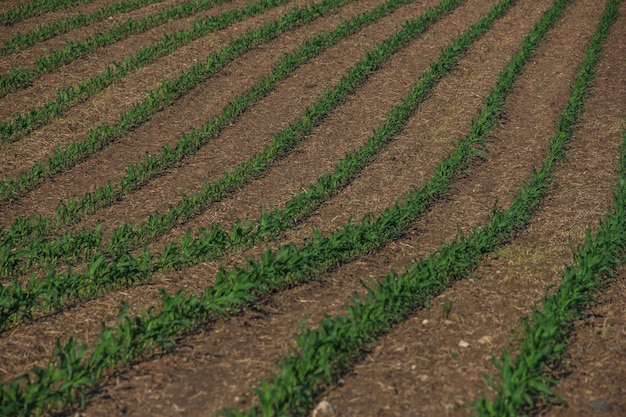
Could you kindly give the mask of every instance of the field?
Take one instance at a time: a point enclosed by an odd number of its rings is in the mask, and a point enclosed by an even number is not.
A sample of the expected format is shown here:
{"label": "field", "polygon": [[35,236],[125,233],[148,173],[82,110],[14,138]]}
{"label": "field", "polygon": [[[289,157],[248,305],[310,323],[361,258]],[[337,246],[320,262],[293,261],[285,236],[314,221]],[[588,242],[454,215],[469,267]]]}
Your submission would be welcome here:
{"label": "field", "polygon": [[551,416],[626,416],[626,405],[626,213],[626,3],[620,0],[31,0],[0,0],[0,415],[111,416]]}

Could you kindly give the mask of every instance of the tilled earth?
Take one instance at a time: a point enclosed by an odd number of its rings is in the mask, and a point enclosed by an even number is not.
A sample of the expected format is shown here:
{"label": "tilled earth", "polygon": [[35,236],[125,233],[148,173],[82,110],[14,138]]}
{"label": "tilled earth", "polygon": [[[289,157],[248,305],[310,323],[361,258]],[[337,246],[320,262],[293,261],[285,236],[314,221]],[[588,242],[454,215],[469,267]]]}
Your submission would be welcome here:
{"label": "tilled earth", "polygon": [[[457,233],[487,224],[494,207],[505,208],[541,165],[606,0],[573,0],[535,52],[508,96],[497,125],[487,136],[488,152],[459,177],[444,198],[437,201],[396,240],[297,287],[271,295],[238,316],[210,323],[180,340],[173,351],[112,372],[89,397],[83,416],[206,416],[223,407],[245,408],[255,403],[253,387],[272,375],[282,357],[289,353],[304,319],[312,327],[327,315],[343,314],[353,292],[364,293],[363,282],[373,283],[393,270],[400,271],[453,239]],[[493,395],[483,374],[496,375],[491,357],[514,347],[521,319],[531,313],[551,285],[558,285],[564,265],[571,263],[572,251],[608,212],[617,180],[618,158],[626,115],[626,3],[622,7],[605,45],[585,108],[564,161],[555,169],[556,182],[527,226],[512,240],[484,259],[479,267],[376,341],[356,365],[323,394],[341,416],[467,416],[469,403],[481,395]],[[406,126],[347,187],[271,243],[179,271],[161,274],[136,287],[110,292],[60,312],[11,329],[0,334],[0,374],[5,382],[47,361],[58,340],[73,335],[88,343],[96,339],[103,321],[113,324],[124,301],[135,314],[160,302],[159,292],[200,291],[213,283],[219,268],[240,265],[268,248],[288,243],[300,245],[316,230],[326,234],[389,207],[433,176],[437,165],[471,129],[472,121],[497,80],[499,73],[552,2],[544,0],[519,0],[473,47],[420,104]],[[468,0],[396,53],[332,111],[300,144],[258,178],[148,245],[156,253],[188,231],[219,222],[228,227],[238,219],[258,219],[262,209],[280,208],[296,193],[333,168],[346,153],[361,146],[449,42],[495,6],[496,0]],[[270,144],[273,136],[294,121],[371,49],[394,33],[404,23],[439,3],[435,0],[414,1],[339,42],[299,68],[198,152],[107,207],[93,211],[68,230],[101,226],[108,231],[123,222],[138,222],[202,188]],[[380,4],[382,0],[364,0],[353,2],[252,49],[150,119],[99,152],[1,206],[0,225],[7,228],[18,216],[53,215],[59,200],[81,195],[124,176],[126,165],[160,149],[219,113],[231,98],[259,82],[281,58],[306,40]],[[541,409],[541,416],[626,416],[626,286],[623,273],[616,273],[584,320],[576,323],[565,359],[558,369],[556,390],[566,403]],[[14,143],[1,143],[1,175],[11,177],[48,157],[56,147],[86,139],[89,130],[101,122],[116,123],[121,112],[147,97],[147,92],[226,45],[230,39],[290,11],[293,2],[197,40],[149,64]],[[89,54],[0,99],[1,121],[53,99],[57,90],[101,71],[107,65],[171,32],[189,26],[198,15],[165,24]],[[129,17],[141,18],[177,2],[165,1],[74,31],[0,58],[0,73],[28,65],[65,41],[81,39]],[[96,10],[107,3],[99,1],[37,16],[2,29],[0,41],[66,15]],[[207,16],[246,5],[246,0],[236,0],[201,13]],[[24,2],[9,0],[0,3],[3,12]],[[313,2],[296,0],[299,7]]]}

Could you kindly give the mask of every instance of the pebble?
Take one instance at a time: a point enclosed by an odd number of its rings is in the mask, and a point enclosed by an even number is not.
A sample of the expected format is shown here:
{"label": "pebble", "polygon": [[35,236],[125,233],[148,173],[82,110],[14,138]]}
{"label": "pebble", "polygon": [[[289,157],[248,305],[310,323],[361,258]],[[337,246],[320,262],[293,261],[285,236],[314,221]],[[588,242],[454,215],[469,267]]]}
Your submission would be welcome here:
{"label": "pebble", "polygon": [[327,400],[323,400],[316,406],[312,413],[312,417],[332,417],[337,415],[335,408]]}
{"label": "pebble", "polygon": [[590,407],[597,410],[604,411],[608,411],[612,409],[612,408],[611,404],[605,401],[594,401],[589,404]]}
{"label": "pebble", "polygon": [[482,345],[483,345],[487,344],[492,345],[492,340],[490,336],[484,336],[480,338],[478,342],[479,343]]}

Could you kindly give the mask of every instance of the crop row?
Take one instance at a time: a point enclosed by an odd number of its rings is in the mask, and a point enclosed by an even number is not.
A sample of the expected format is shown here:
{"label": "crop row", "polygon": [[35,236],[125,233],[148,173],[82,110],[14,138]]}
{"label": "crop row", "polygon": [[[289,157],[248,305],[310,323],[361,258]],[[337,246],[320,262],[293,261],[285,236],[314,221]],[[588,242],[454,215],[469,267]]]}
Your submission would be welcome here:
{"label": "crop row", "polygon": [[[562,159],[580,114],[600,51],[621,0],[610,0],[597,32],[592,41],[555,137],[550,141],[550,153],[541,170],[535,173],[532,183],[518,192],[509,210],[495,213],[489,225],[466,236],[459,236],[450,244],[444,245],[431,257],[415,264],[401,274],[392,273],[362,300],[356,300],[348,307],[349,317],[328,318],[315,330],[306,330],[297,339],[299,351],[284,359],[280,374],[257,390],[261,405],[242,413],[231,410],[222,410],[223,415],[243,415],[304,414],[310,407],[320,389],[330,384],[356,361],[370,342],[454,281],[461,278],[478,263],[483,255],[514,236],[528,220],[549,189],[554,165]],[[339,253],[345,253],[348,259],[365,248],[374,248],[387,238],[381,234],[390,229],[390,239],[397,230],[394,225],[412,221],[411,215],[399,211],[411,205],[411,196],[407,196],[405,205],[398,204],[375,220],[371,215],[359,226],[347,225],[343,231],[328,238],[316,234],[302,250],[287,245],[275,253],[266,251],[260,262],[249,261],[249,267],[219,273],[216,284],[202,298],[165,295],[160,313],[146,312],[141,317],[130,317],[125,311],[121,311],[117,328],[105,328],[93,354],[86,357],[87,347],[73,340],[58,346],[48,368],[34,368],[29,378],[19,379],[2,387],[1,410],[10,415],[40,410],[61,409],[84,401],[85,389],[94,386],[107,370],[122,363],[141,359],[146,351],[170,348],[179,336],[202,321],[210,320],[237,310],[261,295],[304,280],[326,268],[323,260],[330,260],[333,266],[345,261]],[[594,239],[588,233],[587,242],[577,251],[576,266],[566,269],[560,290],[553,296],[546,297],[544,311],[535,313],[526,331],[519,355],[514,360],[508,352],[497,364],[502,372],[503,385],[492,384],[499,391],[495,404],[482,399],[475,403],[482,415],[518,415],[535,406],[538,397],[553,394],[549,387],[555,381],[549,377],[551,368],[560,358],[565,348],[572,321],[579,316],[601,283],[600,276],[608,274],[623,262],[626,221],[624,185],[626,157],[622,148],[620,179],[614,200],[615,210],[606,217]],[[457,151],[459,167],[465,166],[474,156],[482,153],[484,129],[492,126],[506,94],[536,45],[566,7],[567,0],[558,0],[523,43],[522,49],[501,74],[496,88],[485,102],[485,108],[472,125],[472,133],[476,132],[474,143],[462,140]],[[452,180],[458,171],[448,169],[456,158],[452,157],[441,163],[438,174],[429,185],[449,175]],[[516,0],[502,2],[492,13],[504,13]],[[387,119],[391,129],[393,117],[412,110],[398,107]],[[411,207],[415,214],[424,209]],[[179,249],[170,245],[171,254]],[[293,391],[293,386],[302,387],[301,391]],[[448,52],[463,49],[453,46]],[[241,231],[250,226],[241,224]],[[189,234],[186,242],[193,242]]]}
{"label": "crop row", "polygon": [[[170,348],[181,335],[203,322],[236,311],[263,294],[305,281],[315,273],[344,262],[362,250],[381,246],[415,218],[432,200],[440,195],[463,167],[475,156],[481,153],[484,133],[494,125],[507,92],[531,56],[532,51],[558,17],[567,1],[561,0],[537,25],[520,50],[501,73],[497,86],[486,100],[484,109],[475,120],[471,132],[465,140],[461,140],[455,153],[441,162],[436,175],[422,188],[408,194],[376,219],[372,216],[368,217],[358,226],[347,224],[344,229],[325,238],[316,233],[304,248],[299,249],[292,245],[284,246],[276,252],[269,251],[262,255],[259,261],[249,261],[248,266],[218,273],[215,284],[207,289],[202,297],[164,294],[162,306],[158,311],[146,311],[141,316],[130,317],[126,310],[121,310],[117,326],[104,329],[90,356],[86,357],[87,347],[73,340],[58,346],[47,368],[35,368],[27,381],[17,379],[0,390],[5,396],[1,404],[14,410],[65,407],[84,397],[85,389],[94,384],[112,367],[140,359],[147,351]],[[467,262],[450,262],[452,253],[465,259],[475,257],[474,247],[490,247],[512,234],[514,229],[527,220],[536,201],[529,201],[535,194],[520,192],[516,200],[516,211],[496,213],[492,225],[468,238],[459,237],[448,253],[443,255],[439,265],[466,271]],[[469,48],[472,40],[487,32],[491,24],[514,4],[516,0],[503,0],[490,12],[442,51],[442,56],[459,53]],[[400,297],[409,297],[411,293],[408,289],[395,287],[392,292]],[[424,271],[434,271],[433,265],[426,263]],[[411,95],[419,93],[413,88]],[[401,114],[400,109],[391,113]],[[388,282],[395,282],[395,277]]]}
{"label": "crop row", "polygon": [[[12,284],[0,287],[1,322],[7,323],[21,317],[30,317],[35,307],[56,308],[69,301],[92,296],[99,291],[114,285],[130,285],[156,271],[166,268],[180,268],[222,255],[225,251],[252,245],[256,242],[292,225],[353,179],[379,149],[396,133],[401,129],[419,101],[429,92],[438,80],[450,71],[480,33],[479,29],[455,41],[454,46],[444,50],[437,62],[431,65],[431,69],[418,80],[410,97],[390,114],[388,119],[362,148],[344,158],[334,171],[320,178],[317,185],[297,195],[287,203],[284,210],[267,213],[256,224],[237,221],[228,234],[218,223],[208,229],[200,230],[199,237],[193,238],[189,232],[178,245],[169,244],[161,256],[151,256],[146,248],[141,255],[133,258],[124,247],[119,248],[113,261],[107,263],[104,254],[95,254],[89,264],[87,274],[57,273],[51,268],[44,279],[36,280],[33,275],[24,289],[16,279]],[[290,149],[325,116],[331,111],[371,73],[410,40],[421,33],[439,17],[459,4],[462,0],[446,0],[437,7],[429,10],[382,43],[351,68],[333,89],[327,90],[316,103],[304,112],[304,116],[276,135],[272,145],[241,165],[225,178],[239,185],[249,180]],[[424,203],[438,194],[427,190],[421,198]]]}

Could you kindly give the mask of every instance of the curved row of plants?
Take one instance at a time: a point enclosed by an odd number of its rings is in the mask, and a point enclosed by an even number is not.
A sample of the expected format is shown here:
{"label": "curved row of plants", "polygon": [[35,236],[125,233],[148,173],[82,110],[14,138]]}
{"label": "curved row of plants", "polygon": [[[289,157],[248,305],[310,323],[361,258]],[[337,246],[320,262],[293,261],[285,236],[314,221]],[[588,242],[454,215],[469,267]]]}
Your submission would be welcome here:
{"label": "curved row of plants", "polygon": [[25,19],[39,15],[49,11],[53,11],[88,2],[90,0],[34,0],[36,1],[29,2],[16,8],[11,9],[6,12],[0,14],[0,26],[10,26]]}
{"label": "curved row of plants", "polygon": [[[18,194],[32,189],[43,180],[72,167],[89,156],[102,149],[114,140],[151,119],[159,111],[163,110],[185,94],[236,58],[249,51],[256,46],[294,28],[301,26],[353,0],[323,0],[306,7],[295,7],[286,14],[256,29],[251,29],[233,40],[218,52],[214,52],[203,62],[198,63],[174,79],[163,81],[160,87],[150,92],[148,97],[122,113],[119,122],[115,124],[103,123],[89,130],[87,140],[80,142],[72,142],[64,148],[57,148],[46,163],[36,162],[32,168],[19,174],[16,178],[8,178],[0,182],[0,201],[14,197]],[[261,0],[251,6],[261,8],[269,4],[284,2],[289,0]],[[6,230],[2,230],[3,236]]]}
{"label": "curved row of plants", "polygon": [[177,4],[151,15],[144,17],[137,21],[129,18],[103,32],[99,32],[85,39],[67,42],[61,47],[49,51],[48,56],[37,59],[33,68],[14,68],[9,75],[0,75],[0,98],[21,88],[25,88],[45,74],[99,49],[137,34],[145,32],[170,20],[188,17],[219,4],[224,0],[204,0],[200,2],[189,0],[181,4]]}
{"label": "curved row of plants", "polygon": [[[400,274],[394,271],[388,275],[362,298],[356,298],[346,306],[347,316],[326,317],[316,329],[304,329],[295,339],[298,347],[281,361],[280,368],[270,381],[262,381],[256,391],[259,404],[244,412],[231,409],[220,410],[221,416],[253,416],[304,415],[315,405],[317,396],[327,387],[332,385],[360,359],[373,341],[409,316],[413,310],[427,306],[430,300],[455,281],[464,277],[476,267],[484,256],[516,236],[528,222],[550,189],[555,165],[564,159],[568,143],[584,106],[584,101],[598,56],[599,48],[616,16],[617,7],[622,0],[611,0],[589,47],[580,73],[555,135],[550,141],[550,152],[539,171],[535,172],[530,184],[517,191],[508,210],[494,212],[489,224],[466,235],[458,234],[450,244],[444,244],[428,258],[414,263]],[[588,293],[598,282],[593,275],[609,273],[626,259],[626,185],[626,165],[622,164],[616,198],[617,214],[607,217],[593,245],[588,235],[588,244],[579,254],[578,277],[574,268],[567,269],[564,289],[550,298],[550,313],[537,315],[541,325],[527,329],[526,354],[517,360],[517,367],[507,368],[502,375],[507,377],[494,404],[482,399],[478,415],[517,417],[527,411],[526,407],[534,405],[533,399],[539,394],[551,393],[547,387],[552,380],[546,377],[544,368],[555,357],[545,353],[561,354],[566,335],[553,329],[565,329],[564,324],[580,314],[580,307],[591,300]],[[555,8],[563,8],[567,1],[559,1],[548,13],[559,14]],[[626,163],[626,155],[622,152],[621,160]],[[510,357],[503,362],[510,366]],[[517,379],[518,386],[509,383]]]}
{"label": "curved row of plants", "polygon": [[[236,23],[269,10],[274,7],[284,4],[290,0],[260,0],[235,10],[222,12],[216,16],[212,16],[196,19],[189,29],[183,29],[170,34],[166,34],[160,39],[130,55],[123,58],[120,62],[106,67],[104,71],[74,85],[62,88],[57,91],[54,99],[50,99],[41,107],[32,109],[22,114],[15,114],[10,122],[0,122],[0,141],[8,142],[15,141],[30,132],[48,123],[74,106],[127,76],[138,69],[147,65],[159,58],[169,54],[181,47],[209,33],[224,29]],[[218,4],[226,0],[208,0],[197,6],[207,8],[209,4]],[[27,190],[18,187],[8,193],[6,197],[12,197],[15,193]]]}
{"label": "curved row of plants", "polygon": [[478,416],[518,416],[520,411],[531,413],[553,400],[561,402],[562,398],[550,388],[559,382],[552,376],[561,364],[569,344],[569,338],[576,320],[584,318],[586,310],[595,302],[595,295],[605,287],[606,280],[626,263],[626,227],[626,134],[625,130],[620,156],[620,172],[619,183],[614,196],[613,209],[600,224],[596,234],[587,233],[585,242],[578,247],[574,255],[574,264],[564,270],[561,283],[555,294],[544,297],[541,309],[537,308],[529,319],[524,321],[524,329],[519,348],[514,351],[505,351],[493,361],[499,372],[495,377],[488,377],[490,385],[496,392],[496,398],[491,401],[481,396],[474,404]]}
{"label": "curved row of plants", "polygon": [[[475,401],[474,408],[478,416],[518,416],[521,411],[527,413],[538,408],[547,399],[560,397],[549,387],[557,383],[552,374],[562,361],[575,320],[581,318],[585,310],[594,301],[594,293],[601,289],[605,277],[610,276],[626,262],[626,128],[623,134],[618,182],[614,192],[613,207],[600,224],[594,237],[588,228],[585,242],[578,247],[574,254],[573,264],[564,269],[560,287],[542,300],[542,309],[536,309],[529,320],[523,320],[524,331],[514,357],[510,351],[503,351],[499,359],[494,357],[494,363],[499,371],[498,379],[488,378],[489,383],[496,392],[496,397],[492,400],[481,398]],[[565,111],[559,122],[558,132],[551,144],[553,154],[563,153],[582,114],[597,64],[603,52],[603,45],[618,15],[622,0],[609,0],[595,33],[591,40]],[[552,162],[547,160],[541,170],[547,170]]]}
{"label": "curved row of plants", "polygon": [[[44,266],[55,265],[58,261],[75,262],[86,257],[102,243],[102,230],[69,232],[52,240],[46,239],[60,225],[78,221],[85,214],[123,198],[127,194],[197,151],[226,127],[274,89],[278,82],[286,78],[301,65],[338,42],[412,0],[390,0],[383,4],[346,21],[333,30],[316,36],[304,42],[298,50],[283,57],[271,74],[249,89],[230,101],[220,115],[215,116],[201,127],[183,135],[174,147],[164,146],[158,155],[145,155],[143,161],[129,164],[126,175],[118,181],[95,189],[79,200],[75,198],[60,202],[55,217],[19,218],[3,237],[0,252],[0,263],[6,266],[0,274],[18,274],[33,265]],[[213,193],[204,192],[202,201],[192,205],[188,197],[169,210],[178,212],[175,218],[167,214],[154,214],[142,225],[122,225],[112,232],[112,238],[106,251],[109,255],[129,250],[168,230],[176,224],[188,219],[208,204],[228,193],[232,193],[236,187],[245,182],[243,177],[234,182],[231,175],[227,175],[212,185]],[[258,163],[254,170],[258,175],[262,169]],[[17,250],[24,241],[28,246]],[[111,242],[124,242],[122,247]],[[167,223],[163,218],[171,219]]]}
{"label": "curved row of plants", "polygon": [[523,320],[523,336],[519,339],[520,345],[515,351],[505,350],[492,360],[498,371],[495,376],[487,376],[489,384],[496,392],[496,397],[490,400],[483,396],[473,402],[476,416],[519,416],[522,411],[526,415],[544,408],[548,404],[564,400],[551,388],[559,382],[553,375],[558,369],[569,346],[569,339],[575,321],[584,317],[588,308],[595,302],[595,295],[604,287],[607,278],[612,277],[617,269],[621,269],[626,261],[626,163],[626,134],[625,130],[620,155],[620,172],[619,183],[615,193],[612,211],[600,222],[597,233],[592,236],[591,231],[587,232],[584,243],[577,248],[574,254],[574,263],[563,270],[561,283],[554,294],[546,296],[530,317]]}
{"label": "curved row of plants", "polygon": [[[484,133],[492,127],[501,111],[504,98],[540,40],[559,17],[568,1],[560,0],[540,22],[525,40],[520,50],[501,73],[497,86],[486,100],[484,108],[475,121],[468,137],[460,141],[456,152],[441,163],[436,174],[425,187],[410,193],[378,218],[368,217],[358,226],[348,225],[342,230],[326,238],[316,234],[302,250],[291,245],[285,246],[276,252],[268,251],[257,261],[249,261],[248,267],[219,272],[214,283],[201,297],[163,294],[163,302],[160,311],[146,311],[139,316],[131,317],[126,309],[121,310],[117,326],[103,328],[99,341],[93,347],[93,353],[87,357],[87,347],[73,339],[58,345],[48,366],[44,368],[34,368],[30,376],[19,378],[5,385],[0,392],[0,411],[26,414],[35,410],[66,408],[77,402],[84,403],[87,388],[97,385],[98,380],[111,368],[142,359],[146,352],[171,348],[179,337],[201,323],[239,310],[262,295],[309,279],[312,273],[337,264],[341,258],[351,256],[358,252],[358,248],[374,248],[384,244],[382,235],[393,229],[393,236],[423,210],[430,197],[440,195],[455,175],[475,157],[481,153]],[[516,226],[526,221],[536,201],[534,192],[519,192],[516,201],[516,210],[502,213],[495,213],[495,220],[489,226],[467,238],[460,237],[446,250],[441,250],[440,266],[465,271],[468,262],[449,262],[448,256],[459,256],[469,260],[475,255],[474,246],[489,247],[494,241],[511,235]],[[514,4],[516,0],[503,0],[487,15],[462,35],[460,39],[486,32],[494,20],[502,15]],[[392,292],[402,298],[411,296],[407,288],[392,287]],[[540,189],[547,188],[546,176],[533,183]],[[454,52],[463,46],[455,41],[447,50]],[[428,264],[424,270],[432,271],[433,265]],[[392,285],[396,282],[395,277],[387,281]],[[302,413],[302,408],[297,408],[296,413]]]}
{"label": "curved row of plants", "polygon": [[[178,269],[222,256],[225,252],[249,246],[290,227],[348,184],[382,147],[402,128],[417,105],[441,78],[449,72],[477,38],[487,30],[483,25],[474,28],[453,42],[452,46],[443,50],[438,61],[431,64],[431,69],[418,79],[410,96],[394,110],[365,145],[344,157],[335,170],[321,177],[318,183],[299,193],[286,204],[284,209],[265,213],[258,222],[236,222],[229,232],[217,223],[210,228],[200,230],[194,238],[189,231],[178,245],[170,243],[161,255],[151,255],[146,247],[135,257],[124,246],[118,247],[112,260],[108,261],[102,252],[93,256],[84,274],[71,272],[61,273],[49,268],[44,279],[37,280],[33,274],[24,288],[18,279],[0,287],[0,323],[7,325],[18,320],[30,320],[35,309],[46,312],[95,295],[99,292],[115,286],[129,286],[163,269]],[[353,66],[334,88],[326,91],[315,104],[305,111],[304,116],[275,136],[272,145],[242,164],[226,177],[240,186],[252,178],[291,148],[349,94],[383,63],[415,37],[422,33],[438,18],[460,4],[464,0],[446,0],[406,25]],[[426,189],[421,198],[426,201],[437,196]]]}
{"label": "curved row of plants", "polygon": [[0,50],[0,57],[22,50],[34,45],[38,42],[44,41],[76,29],[96,23],[113,16],[123,13],[127,13],[149,5],[162,2],[164,0],[124,0],[118,3],[107,4],[95,11],[88,14],[81,13],[62,19],[58,19],[25,33],[17,33],[12,37],[4,42]]}

